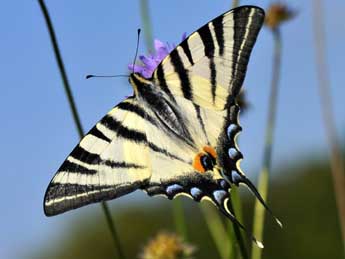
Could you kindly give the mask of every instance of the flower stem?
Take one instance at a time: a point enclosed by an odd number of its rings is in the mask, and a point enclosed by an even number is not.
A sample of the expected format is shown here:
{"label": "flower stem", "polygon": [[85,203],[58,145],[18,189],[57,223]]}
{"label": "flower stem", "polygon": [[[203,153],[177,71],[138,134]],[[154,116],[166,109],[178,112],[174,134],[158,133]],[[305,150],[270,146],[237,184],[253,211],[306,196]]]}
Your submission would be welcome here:
{"label": "flower stem", "polygon": [[200,207],[209,230],[212,238],[215,244],[219,254],[219,257],[222,259],[234,258],[234,252],[233,247],[230,242],[235,240],[230,240],[229,236],[226,231],[226,229],[218,211],[213,204],[209,204],[205,203],[200,204]]}
{"label": "flower stem", "polygon": [[[234,248],[236,252],[234,252],[234,256],[231,258],[238,258],[240,253],[242,259],[247,259],[249,258],[247,250],[245,243],[245,239],[243,237],[241,230],[237,224],[233,224],[232,222],[229,222],[230,226],[228,235],[229,235],[233,243],[232,245]],[[228,204],[229,208],[231,207],[231,209],[236,217],[240,222],[243,222],[242,207],[241,200],[238,191],[238,187],[234,185],[231,190],[231,204]],[[237,240],[237,244],[235,244],[233,240]],[[237,249],[237,245],[239,249]]]}
{"label": "flower stem", "polygon": [[[229,230],[228,236],[229,235],[232,241],[233,240],[237,240],[238,244],[231,244],[233,245],[231,246],[236,250],[233,254],[233,257],[228,257],[231,258],[238,258],[238,249],[235,249],[237,245],[240,247],[239,252],[240,252],[243,259],[247,259],[248,255],[240,228],[235,224],[230,223],[232,226],[228,228]],[[236,186],[233,186],[231,192],[231,198],[234,212],[237,218],[240,222],[243,222],[242,211],[242,206],[240,197],[238,194],[238,190]],[[235,8],[239,6],[240,2],[239,0],[232,0],[232,8]]]}
{"label": "flower stem", "polygon": [[[281,53],[282,45],[280,33],[279,28],[272,29],[274,40],[274,44],[273,65],[271,86],[269,104],[268,118],[266,132],[264,152],[262,169],[259,176],[258,190],[261,194],[264,200],[268,199],[267,198],[268,190],[269,174],[271,169],[272,153],[273,144],[274,138],[274,132],[276,116],[276,111],[278,91],[279,80],[280,76],[281,60]],[[253,233],[256,238],[261,241],[263,240],[263,236],[265,213],[265,208],[256,199],[254,212]],[[260,259],[262,255],[262,249],[261,249],[253,245],[252,250],[252,259]]]}
{"label": "flower stem", "polygon": [[141,0],[140,3],[141,16],[143,25],[144,33],[145,40],[148,51],[151,52],[154,50],[153,45],[152,27],[151,20],[149,12],[148,0]]}
{"label": "flower stem", "polygon": [[[241,258],[243,259],[247,259],[249,258],[247,250],[245,243],[240,227],[236,224],[232,223],[232,231],[228,231],[232,239],[237,241],[237,244],[233,243],[233,248],[236,252],[237,253],[233,253],[233,258],[238,258],[239,256],[238,252],[240,252]],[[238,193],[237,187],[236,186],[232,186],[231,194],[231,198],[228,204],[229,209],[236,218],[241,222],[242,222],[242,212],[240,208],[240,199]],[[234,200],[236,200],[236,204],[235,205]],[[238,250],[236,246],[236,245],[238,245]]]}
{"label": "flower stem", "polygon": [[233,0],[232,3],[232,8],[235,8],[239,6],[239,0]]}
{"label": "flower stem", "polygon": [[331,173],[332,173],[333,183],[340,224],[343,243],[344,254],[345,256],[345,175],[344,162],[342,157],[341,150],[337,136],[335,125],[334,115],[332,109],[332,103],[328,70],[326,64],[324,23],[323,6],[322,0],[312,1],[313,5],[313,19],[315,43],[316,66],[318,78],[319,90],[321,109],[325,131],[330,151]]}
{"label": "flower stem", "polygon": [[184,210],[183,205],[183,203],[181,199],[176,199],[174,200],[173,201],[173,209],[174,221],[177,233],[183,238],[183,241],[187,241],[188,239],[187,223],[186,223]]}
{"label": "flower stem", "polygon": [[[53,49],[57,63],[63,83],[64,88],[66,96],[67,96],[68,102],[77,131],[80,138],[84,137],[84,133],[80,119],[69,83],[66,71],[65,70],[63,61],[60,52],[54,29],[47,9],[45,4],[43,0],[38,0],[40,7],[44,17],[49,34],[53,48]],[[110,231],[119,257],[124,259],[125,257],[120,244],[115,227],[110,214],[109,209],[106,202],[102,202],[102,206],[108,225]]]}

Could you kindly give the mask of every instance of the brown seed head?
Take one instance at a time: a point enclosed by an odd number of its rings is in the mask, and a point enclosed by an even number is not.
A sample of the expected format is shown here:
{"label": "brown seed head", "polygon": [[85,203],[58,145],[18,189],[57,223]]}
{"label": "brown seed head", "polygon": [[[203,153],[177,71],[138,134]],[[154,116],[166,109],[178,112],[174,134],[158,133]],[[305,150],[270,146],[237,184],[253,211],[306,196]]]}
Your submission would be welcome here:
{"label": "brown seed head", "polygon": [[280,24],[293,18],[296,14],[296,12],[289,8],[285,5],[281,3],[273,3],[275,4],[271,4],[267,11],[265,22],[265,25],[272,29],[276,29]]}
{"label": "brown seed head", "polygon": [[148,242],[148,243],[144,248],[142,253],[140,257],[142,259],[191,259],[192,254],[196,249],[190,245],[183,242],[176,234],[161,232],[156,236]]}

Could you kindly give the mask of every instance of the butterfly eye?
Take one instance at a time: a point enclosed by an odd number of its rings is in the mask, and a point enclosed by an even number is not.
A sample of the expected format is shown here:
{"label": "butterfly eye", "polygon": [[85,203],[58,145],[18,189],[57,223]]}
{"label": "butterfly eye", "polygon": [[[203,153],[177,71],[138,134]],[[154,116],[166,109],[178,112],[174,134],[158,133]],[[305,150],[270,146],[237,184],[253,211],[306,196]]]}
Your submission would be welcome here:
{"label": "butterfly eye", "polygon": [[208,155],[204,155],[199,159],[201,159],[201,163],[203,167],[206,171],[208,170],[212,170],[214,166],[214,159],[213,159]]}

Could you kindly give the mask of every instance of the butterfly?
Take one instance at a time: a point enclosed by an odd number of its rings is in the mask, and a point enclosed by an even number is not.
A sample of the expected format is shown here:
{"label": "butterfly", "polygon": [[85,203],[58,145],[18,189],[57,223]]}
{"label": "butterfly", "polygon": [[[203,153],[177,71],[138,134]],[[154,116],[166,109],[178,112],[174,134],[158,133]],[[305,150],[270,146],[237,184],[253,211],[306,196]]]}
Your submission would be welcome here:
{"label": "butterfly", "polygon": [[150,78],[145,78],[138,73],[131,73],[129,79],[134,91],[133,96],[127,98],[117,105],[96,124],[84,137],[67,158],[53,178],[49,185],[44,198],[44,211],[47,216],[59,214],[92,203],[114,199],[139,189],[145,191],[149,196],[163,195],[171,200],[182,193],[198,202],[205,199],[211,200],[223,214],[240,225],[228,205],[232,185],[245,184],[268,210],[267,206],[255,187],[240,169],[239,164],[243,157],[236,143],[236,137],[241,130],[238,119],[239,107],[235,102],[243,83],[250,54],[264,19],[264,12],[261,8],[252,6],[243,6],[231,10],[217,17],[187,37],[157,66]]}

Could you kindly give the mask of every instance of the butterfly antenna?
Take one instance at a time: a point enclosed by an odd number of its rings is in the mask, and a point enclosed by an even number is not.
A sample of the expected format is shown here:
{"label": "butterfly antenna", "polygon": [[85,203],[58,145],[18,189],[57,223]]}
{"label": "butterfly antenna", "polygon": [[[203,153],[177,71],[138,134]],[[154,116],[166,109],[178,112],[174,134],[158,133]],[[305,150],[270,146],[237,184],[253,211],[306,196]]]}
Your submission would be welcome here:
{"label": "butterfly antenna", "polygon": [[140,27],[137,31],[137,39],[136,50],[133,62],[133,73],[135,72],[134,69],[135,65],[138,52],[139,44],[140,34],[141,30]]}
{"label": "butterfly antenna", "polygon": [[88,74],[90,75],[86,75],[86,79],[95,78],[109,78],[120,77],[124,77],[128,78],[130,76],[126,75],[94,75]]}

